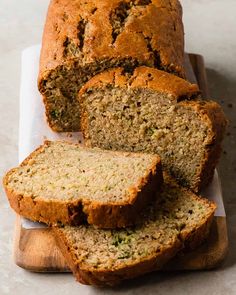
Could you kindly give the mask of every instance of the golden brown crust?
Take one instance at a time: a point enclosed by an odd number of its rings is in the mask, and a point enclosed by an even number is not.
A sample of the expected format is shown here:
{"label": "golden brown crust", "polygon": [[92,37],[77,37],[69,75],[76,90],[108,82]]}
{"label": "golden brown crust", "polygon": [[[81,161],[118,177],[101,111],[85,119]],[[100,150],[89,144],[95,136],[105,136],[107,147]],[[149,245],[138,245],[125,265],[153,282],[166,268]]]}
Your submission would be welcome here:
{"label": "golden brown crust", "polygon": [[[187,228],[182,230],[178,238],[171,244],[167,248],[163,247],[159,253],[140,262],[132,265],[126,265],[118,269],[112,269],[114,270],[107,269],[99,270],[91,269],[87,266],[80,266],[73,247],[67,239],[66,235],[58,227],[53,227],[53,231],[58,245],[68,264],[77,280],[83,284],[95,285],[102,287],[107,286],[112,286],[117,284],[124,280],[136,277],[152,271],[159,270],[164,265],[180,251],[186,251],[195,249],[197,247],[207,238],[213,218],[216,207],[214,203],[194,195],[187,189],[182,188],[183,192],[191,193],[191,194],[195,199],[200,201],[203,205],[205,204],[212,209],[206,217],[204,221],[199,221],[199,223],[196,227],[189,229]],[[164,173],[164,179],[169,185],[179,187],[179,185],[166,173]]]}
{"label": "golden brown crust", "polygon": [[198,86],[187,81],[174,75],[167,73],[163,71],[143,66],[136,68],[132,76],[125,74],[123,68],[114,68],[101,73],[95,76],[88,81],[81,89],[79,93],[79,99],[82,100],[81,96],[87,91],[91,88],[104,88],[109,85],[116,87],[144,88],[168,94],[172,100],[189,99],[193,96],[197,96],[200,92]]}
{"label": "golden brown crust", "polygon": [[[100,60],[121,59],[125,59],[129,58],[135,60],[140,64],[145,64],[149,66],[159,67],[178,74],[184,76],[183,62],[184,44],[184,37],[182,19],[182,9],[178,0],[155,0],[149,1],[137,0],[133,1],[129,0],[76,0],[72,1],[60,0],[51,0],[46,20],[43,37],[40,64],[39,85],[50,70],[62,65],[72,65],[75,60],[82,64],[91,63]],[[68,49],[69,45],[74,45],[72,54]]]}
{"label": "golden brown crust", "polygon": [[[129,226],[135,223],[139,213],[143,207],[151,201],[155,196],[155,191],[160,188],[163,180],[160,158],[156,156],[152,164],[144,177],[139,180],[139,184],[135,187],[130,188],[129,192],[130,196],[128,202],[105,203],[80,199],[67,201],[55,200],[51,200],[40,198],[33,198],[30,196],[20,194],[8,187],[8,181],[9,177],[17,168],[11,169],[5,176],[3,180],[3,184],[11,207],[19,214],[34,221],[44,222],[50,225],[64,224],[77,225],[87,220],[87,222],[102,228],[112,228]],[[21,166],[26,164],[37,154],[43,151],[47,145],[51,145],[48,140],[44,145],[40,147],[32,153],[22,162]]]}

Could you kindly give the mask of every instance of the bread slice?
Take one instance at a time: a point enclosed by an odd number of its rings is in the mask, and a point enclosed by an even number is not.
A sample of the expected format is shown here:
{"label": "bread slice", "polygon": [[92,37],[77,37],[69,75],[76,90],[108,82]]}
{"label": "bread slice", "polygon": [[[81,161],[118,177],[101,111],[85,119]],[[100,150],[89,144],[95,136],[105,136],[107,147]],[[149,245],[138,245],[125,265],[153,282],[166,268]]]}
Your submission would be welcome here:
{"label": "bread slice", "polygon": [[199,90],[197,86],[168,73],[147,67],[140,67],[135,70],[133,75],[129,76],[120,68],[113,69],[102,73],[94,77],[81,89],[79,97],[81,108],[82,129],[87,145],[106,149],[155,153],[161,156],[163,166],[184,186],[188,187],[196,192],[209,183],[213,176],[214,170],[220,156],[221,144],[226,125],[226,120],[221,107],[215,102],[199,98]]}
{"label": "bread slice", "polygon": [[181,249],[194,249],[204,241],[208,234],[216,206],[215,204],[204,199],[198,197],[191,192],[177,185],[173,179],[165,175],[161,196],[157,198],[154,206],[150,206],[140,218],[140,224],[132,228],[116,230],[107,230],[97,229],[89,225],[76,227],[65,226],[65,228],[55,227],[54,232],[58,245],[77,280],[81,283],[102,286],[116,284],[123,280],[136,277],[155,270],[159,269]]}
{"label": "bread slice", "polygon": [[79,90],[84,83],[97,73],[109,68],[121,66],[129,72],[139,65],[144,65],[162,69],[184,77],[184,36],[182,20],[182,9],[178,0],[90,0],[52,0],[49,7],[43,36],[38,83],[39,89],[44,99],[47,119],[51,128],[56,131],[80,131],[80,106],[76,98]]}
{"label": "bread slice", "polygon": [[87,149],[77,145],[64,142],[53,142],[47,141],[27,158],[20,166],[9,171],[4,178],[4,185],[11,207],[19,214],[34,221],[44,222],[50,225],[55,224],[68,224],[75,225],[87,220],[91,224],[104,228],[123,227],[134,223],[140,210],[154,198],[156,197],[155,192],[160,186],[162,182],[162,174],[160,158],[154,155],[135,153],[103,151],[98,149]]}

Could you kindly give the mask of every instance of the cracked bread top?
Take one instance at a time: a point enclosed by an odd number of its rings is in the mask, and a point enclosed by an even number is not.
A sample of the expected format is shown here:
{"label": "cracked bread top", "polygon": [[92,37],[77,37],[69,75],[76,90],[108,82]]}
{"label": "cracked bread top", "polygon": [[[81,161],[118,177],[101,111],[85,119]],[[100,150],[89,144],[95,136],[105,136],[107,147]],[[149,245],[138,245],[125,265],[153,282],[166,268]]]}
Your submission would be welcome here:
{"label": "cracked bread top", "polygon": [[47,72],[61,65],[69,65],[75,61],[82,65],[97,61],[101,63],[105,60],[118,59],[133,59],[139,64],[144,64],[153,67],[161,68],[167,71],[175,73],[184,77],[183,61],[184,45],[184,38],[182,20],[182,9],[179,1],[175,0],[77,0],[70,1],[66,0],[52,0],[49,7],[43,38],[43,43],[40,62],[40,75],[39,79],[44,78]]}

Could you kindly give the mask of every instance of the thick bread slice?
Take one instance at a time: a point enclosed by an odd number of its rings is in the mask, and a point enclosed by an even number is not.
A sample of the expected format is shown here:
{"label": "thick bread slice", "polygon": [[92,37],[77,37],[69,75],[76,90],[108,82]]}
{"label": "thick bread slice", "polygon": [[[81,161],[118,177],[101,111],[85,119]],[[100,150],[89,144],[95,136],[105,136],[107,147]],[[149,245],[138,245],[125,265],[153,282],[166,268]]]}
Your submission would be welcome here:
{"label": "thick bread slice", "polygon": [[128,228],[119,230],[107,230],[97,229],[89,225],[85,226],[73,227],[67,226],[63,228],[54,227],[54,231],[57,242],[68,264],[79,282],[98,286],[113,285],[118,283],[123,280],[136,277],[155,270],[158,270],[180,250],[184,248],[189,249],[194,249],[204,241],[208,234],[216,206],[215,204],[204,199],[198,197],[186,189],[182,188],[175,183],[173,179],[165,175],[164,179],[164,183],[161,196],[157,198],[156,202],[154,206],[150,206],[144,214],[140,216],[140,224],[132,228]]}
{"label": "thick bread slice", "polygon": [[40,70],[38,82],[39,90],[43,96],[46,109],[47,120],[51,128],[56,131],[80,131],[80,106],[76,98],[79,90],[84,83],[97,73],[113,67],[122,66],[129,72],[139,65],[144,65],[165,70],[184,77],[184,36],[182,20],[182,9],[178,0],[78,0],[70,1],[66,0],[51,0],[44,30],[40,62]]}
{"label": "thick bread slice", "polygon": [[121,68],[112,69],[97,75],[87,82],[80,92],[78,97],[81,107],[81,121],[82,129],[87,145],[107,149],[156,153],[161,156],[163,166],[184,186],[188,187],[197,192],[211,180],[220,155],[221,143],[227,122],[222,109],[217,103],[209,100],[202,100],[199,96],[199,90],[197,86],[171,74],[147,67],[138,67],[131,76],[126,74]]}
{"label": "thick bread slice", "polygon": [[4,178],[4,185],[11,207],[19,214],[34,221],[44,222],[50,225],[61,224],[77,225],[87,220],[91,224],[104,228],[123,227],[134,223],[140,210],[154,198],[156,189],[160,188],[162,181],[161,159],[157,156],[138,153],[128,153],[104,151],[97,149],[87,149],[77,145],[64,142],[51,142],[47,141],[27,158],[20,166],[9,171]]}

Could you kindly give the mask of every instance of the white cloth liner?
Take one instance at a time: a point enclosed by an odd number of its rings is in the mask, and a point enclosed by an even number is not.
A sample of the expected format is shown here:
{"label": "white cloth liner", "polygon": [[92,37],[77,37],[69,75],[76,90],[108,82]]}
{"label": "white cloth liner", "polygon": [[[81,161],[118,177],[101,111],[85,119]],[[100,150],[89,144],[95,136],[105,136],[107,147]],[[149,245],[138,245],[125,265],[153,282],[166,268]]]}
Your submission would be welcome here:
{"label": "white cloth liner", "polygon": [[[73,142],[78,142],[78,139],[82,140],[81,134],[79,132],[67,133],[57,133],[52,131],[47,124],[44,112],[44,106],[39,92],[37,86],[37,81],[40,49],[40,45],[36,45],[25,49],[22,53],[21,83],[20,94],[20,109],[19,132],[19,162],[23,161],[34,149],[44,142],[45,139],[54,140],[65,140]],[[202,192],[202,195],[216,202],[218,206],[215,215],[218,216],[225,216],[225,211],[222,196],[221,183],[216,170],[212,183]],[[22,217],[22,227],[29,229],[45,226],[39,223],[32,222]],[[190,72],[191,80],[193,80],[192,74]]]}

